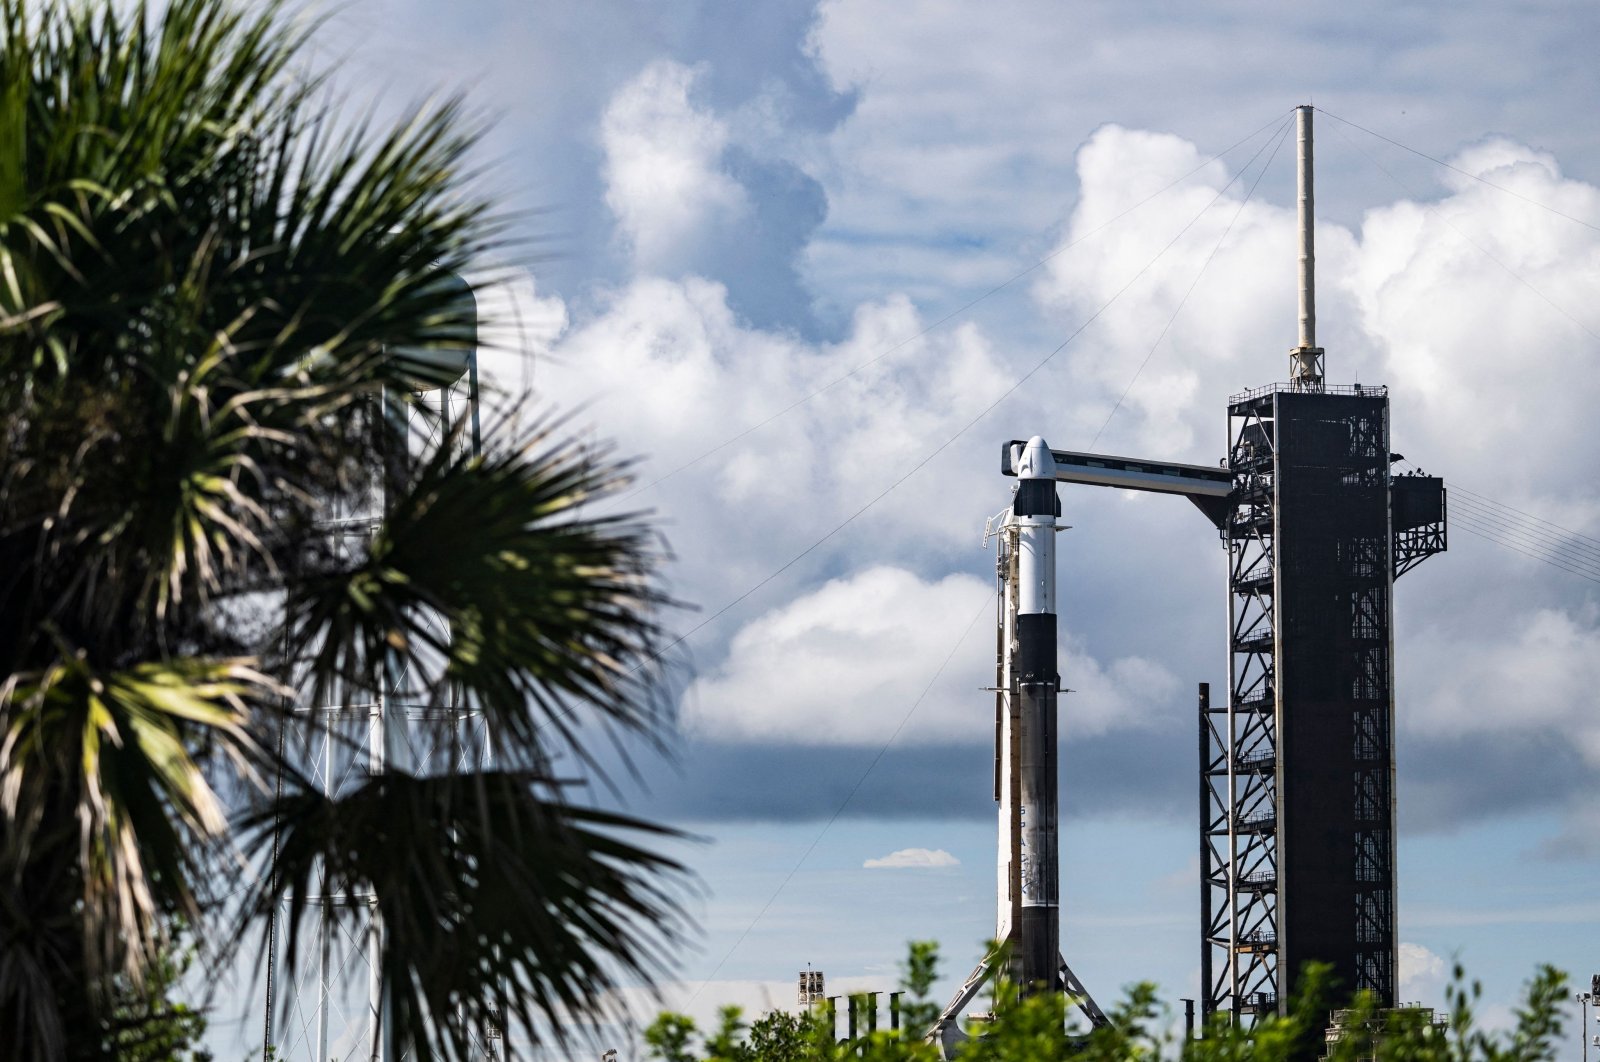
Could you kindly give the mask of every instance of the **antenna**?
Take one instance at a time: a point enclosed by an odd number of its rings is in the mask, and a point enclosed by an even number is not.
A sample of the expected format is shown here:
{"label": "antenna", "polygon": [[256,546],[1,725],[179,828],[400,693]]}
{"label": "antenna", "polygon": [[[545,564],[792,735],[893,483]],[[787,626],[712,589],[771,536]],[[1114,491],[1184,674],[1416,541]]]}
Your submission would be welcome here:
{"label": "antenna", "polygon": [[1314,216],[1312,106],[1303,105],[1296,108],[1298,152],[1297,177],[1299,245],[1299,345],[1291,350],[1290,376],[1293,390],[1322,392],[1324,384],[1324,350],[1316,345]]}

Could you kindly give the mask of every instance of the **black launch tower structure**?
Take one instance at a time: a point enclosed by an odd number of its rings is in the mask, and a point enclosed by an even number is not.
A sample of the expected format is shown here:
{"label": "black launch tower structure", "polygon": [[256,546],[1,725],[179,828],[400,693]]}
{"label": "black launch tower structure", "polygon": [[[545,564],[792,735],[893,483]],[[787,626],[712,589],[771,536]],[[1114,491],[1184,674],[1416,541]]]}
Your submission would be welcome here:
{"label": "black launch tower structure", "polygon": [[1396,1004],[1394,743],[1392,592],[1395,578],[1446,545],[1443,483],[1434,477],[1391,475],[1388,395],[1383,387],[1326,387],[1317,374],[1230,398],[1228,470],[1234,480],[1220,527],[1229,556],[1229,684],[1227,700],[1214,707],[1204,687],[1200,698],[1201,820],[1202,1012],[1246,1016],[1279,1010],[1307,961],[1329,963],[1343,991],[1370,990],[1385,1008]]}

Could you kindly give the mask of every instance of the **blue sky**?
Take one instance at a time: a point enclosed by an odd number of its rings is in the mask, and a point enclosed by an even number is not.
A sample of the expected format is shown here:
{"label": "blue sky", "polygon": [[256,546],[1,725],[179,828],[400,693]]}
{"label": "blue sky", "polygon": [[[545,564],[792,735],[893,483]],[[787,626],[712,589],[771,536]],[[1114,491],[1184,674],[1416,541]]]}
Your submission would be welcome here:
{"label": "blue sky", "polygon": [[[979,548],[983,522],[1009,499],[996,459],[1002,441],[1041,433],[1054,445],[1213,464],[1224,452],[1226,396],[1282,377],[1294,335],[1293,138],[1274,147],[1294,104],[1318,105],[1319,323],[1331,381],[1390,384],[1396,449],[1450,482],[1496,542],[1453,527],[1450,552],[1402,578],[1396,591],[1402,996],[1437,1004],[1450,958],[1467,961],[1497,1021],[1536,962],[1550,961],[1583,979],[1600,970],[1600,712],[1600,600],[1595,583],[1502,545],[1590,551],[1600,537],[1600,311],[1600,135],[1595,124],[1600,9],[1575,3],[1311,4],[806,1],[697,3],[350,0],[334,9],[317,46],[349,96],[396,109],[435,90],[461,89],[491,118],[484,185],[523,220],[508,279],[490,296],[497,378],[644,458],[634,504],[651,506],[673,553],[671,590],[699,608],[670,618],[684,642],[676,764],[650,764],[629,806],[710,838],[687,854],[705,882],[703,947],[684,959],[678,1003],[790,1001],[794,972],[810,962],[839,984],[888,987],[907,938],[941,939],[952,978],[969,968],[993,923],[993,806],[989,794],[992,555]],[[1146,978],[1173,1000],[1198,988],[1193,685],[1224,682],[1224,557],[1204,520],[1181,501],[1063,490],[1063,682],[1064,870],[1068,959],[1102,1002]],[[955,865],[886,869],[862,864],[909,847],[948,852]],[[1555,522],[1515,533],[1501,504]],[[1438,166],[1359,127],[1450,163]]]}

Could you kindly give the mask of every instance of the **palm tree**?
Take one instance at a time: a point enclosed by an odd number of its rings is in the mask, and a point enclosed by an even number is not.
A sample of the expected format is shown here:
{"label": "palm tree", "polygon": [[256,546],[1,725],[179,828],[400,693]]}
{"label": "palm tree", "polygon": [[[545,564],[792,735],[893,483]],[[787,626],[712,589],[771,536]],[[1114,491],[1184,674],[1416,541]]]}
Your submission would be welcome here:
{"label": "palm tree", "polygon": [[[656,660],[663,597],[652,531],[635,516],[597,515],[592,502],[617,490],[626,470],[575,446],[550,425],[495,440],[479,455],[445,444],[420,449],[389,409],[411,403],[416,367],[398,349],[462,350],[473,324],[451,279],[479,262],[505,232],[461,175],[475,133],[458,100],[419,109],[391,128],[340,119],[315,79],[299,72],[309,29],[293,27],[275,2],[248,14],[217,0],[33,6],[0,0],[0,954],[0,1054],[21,1058],[103,1058],[114,986],[142,983],[180,919],[222,956],[288,899],[284,946],[290,963],[319,920],[355,917],[338,907],[312,911],[303,898],[320,887],[373,894],[383,921],[382,1006],[393,1049],[462,1058],[473,1032],[501,1016],[524,1025],[588,1009],[622,978],[658,975],[682,926],[679,866],[645,847],[668,831],[576,802],[549,765],[584,756],[585,722],[659,738],[664,717]],[[493,728],[497,768],[426,775],[390,769],[341,792],[323,793],[286,759],[278,736],[307,724],[295,708],[334,684],[370,692],[392,654],[409,653],[419,692],[450,690]],[[354,554],[328,550],[318,520],[371,494],[375,478],[386,503],[375,534]]]}

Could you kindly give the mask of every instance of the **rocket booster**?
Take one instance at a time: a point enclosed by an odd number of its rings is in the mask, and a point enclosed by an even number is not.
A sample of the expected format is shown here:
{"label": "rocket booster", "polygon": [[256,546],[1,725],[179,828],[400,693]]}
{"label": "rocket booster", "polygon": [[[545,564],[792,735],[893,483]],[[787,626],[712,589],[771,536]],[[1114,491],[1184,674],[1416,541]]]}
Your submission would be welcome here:
{"label": "rocket booster", "polygon": [[1033,436],[1015,463],[1019,482],[1013,501],[1012,522],[1017,529],[1018,591],[1013,665],[1019,709],[1020,867],[1020,922],[1015,955],[1019,980],[1026,991],[1032,986],[1056,987],[1060,962],[1057,728],[1058,684],[1055,537],[1060,508],[1051,451],[1041,437]]}

